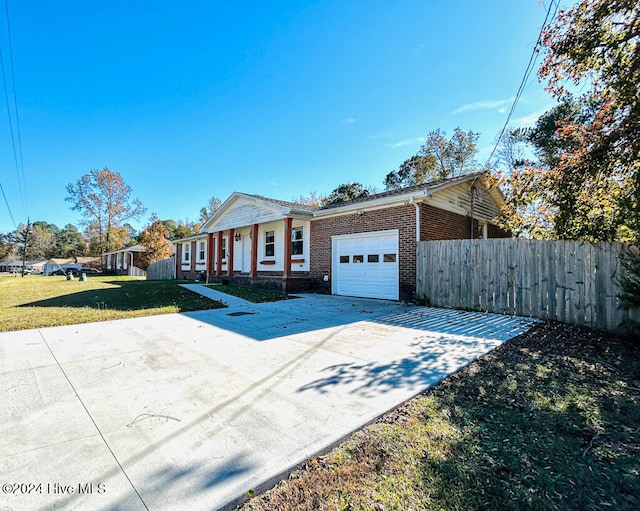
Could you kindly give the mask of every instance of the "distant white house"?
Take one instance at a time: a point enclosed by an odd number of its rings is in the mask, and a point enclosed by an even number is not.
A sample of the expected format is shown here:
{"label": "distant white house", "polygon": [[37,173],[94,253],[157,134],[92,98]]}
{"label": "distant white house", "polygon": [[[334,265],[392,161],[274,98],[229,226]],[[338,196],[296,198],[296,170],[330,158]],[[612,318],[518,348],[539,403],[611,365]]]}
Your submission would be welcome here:
{"label": "distant white house", "polygon": [[[9,261],[0,262],[0,272],[21,273],[23,268],[23,260],[11,260]],[[45,261],[33,260],[35,261],[25,261],[25,270],[32,272],[42,273]]]}
{"label": "distant white house", "polygon": [[69,269],[75,269],[79,270],[85,267],[94,267],[99,264],[99,258],[91,257],[79,257],[75,258],[54,258],[50,259],[43,264],[42,273],[45,275],[49,275],[53,272],[62,269],[64,270]]}

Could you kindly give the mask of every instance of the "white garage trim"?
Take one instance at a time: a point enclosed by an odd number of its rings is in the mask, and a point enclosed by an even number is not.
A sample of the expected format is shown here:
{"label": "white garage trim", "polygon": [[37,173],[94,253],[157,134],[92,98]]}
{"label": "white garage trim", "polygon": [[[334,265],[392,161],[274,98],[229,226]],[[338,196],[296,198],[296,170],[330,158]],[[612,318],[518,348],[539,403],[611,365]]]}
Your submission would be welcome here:
{"label": "white garage trim", "polygon": [[399,230],[389,230],[332,236],[332,294],[398,300],[399,296],[399,247],[398,240]]}

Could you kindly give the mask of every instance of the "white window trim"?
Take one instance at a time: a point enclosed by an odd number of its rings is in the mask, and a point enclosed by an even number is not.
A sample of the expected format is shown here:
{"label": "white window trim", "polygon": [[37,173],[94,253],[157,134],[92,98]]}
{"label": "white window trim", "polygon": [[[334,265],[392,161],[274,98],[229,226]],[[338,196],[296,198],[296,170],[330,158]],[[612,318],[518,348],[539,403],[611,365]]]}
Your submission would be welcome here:
{"label": "white window trim", "polygon": [[[291,232],[291,246],[292,252],[291,257],[301,258],[305,256],[305,229],[304,225],[300,225],[296,226],[293,226]],[[297,242],[301,243],[302,247],[302,253],[293,255],[293,245]],[[294,240],[293,236],[295,232],[302,232],[302,238],[298,240]]]}
{"label": "white window trim", "polygon": [[207,250],[207,246],[206,241],[200,240],[197,244],[197,257],[196,262],[201,263],[202,263],[206,262]]}
{"label": "white window trim", "polygon": [[[275,260],[277,244],[276,241],[277,232],[275,228],[263,231],[263,244],[262,248],[263,252],[263,257],[267,260]],[[267,255],[266,252],[267,244],[266,237],[268,232],[273,232],[273,241],[268,245],[273,245],[273,255]]]}

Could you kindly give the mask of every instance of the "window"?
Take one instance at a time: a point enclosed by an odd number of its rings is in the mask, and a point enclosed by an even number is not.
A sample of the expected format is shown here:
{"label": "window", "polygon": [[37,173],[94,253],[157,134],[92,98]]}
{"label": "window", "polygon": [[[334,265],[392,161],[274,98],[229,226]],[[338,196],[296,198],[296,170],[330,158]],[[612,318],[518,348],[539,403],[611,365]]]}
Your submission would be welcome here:
{"label": "window", "polygon": [[186,243],[184,244],[183,245],[183,262],[189,262],[190,260],[191,245],[190,243]]}
{"label": "window", "polygon": [[354,255],[353,258],[353,263],[363,263],[364,261],[364,256],[362,255]]}
{"label": "window", "polygon": [[392,254],[384,254],[383,258],[383,262],[387,263],[388,262],[396,262],[396,254],[394,253]]}
{"label": "window", "polygon": [[367,262],[370,263],[378,263],[379,261],[379,255],[377,254],[369,254],[367,257]]}
{"label": "window", "polygon": [[206,251],[206,242],[204,241],[199,241],[198,245],[199,249],[198,256],[198,261],[205,261]]}
{"label": "window", "polygon": [[300,225],[300,227],[296,227],[292,229],[292,250],[291,255],[303,255],[303,229]]}
{"label": "window", "polygon": [[339,262],[342,263],[349,263],[349,256],[347,255],[342,255],[341,257],[340,255]]}
{"label": "window", "polygon": [[227,240],[226,238],[222,238],[222,259],[225,260],[227,256],[226,248],[227,244],[226,245]]}
{"label": "window", "polygon": [[273,257],[275,254],[275,236],[274,231],[265,231],[265,240],[264,251],[265,257]]}
{"label": "window", "polygon": [[117,253],[116,259],[117,263],[115,264],[117,264],[116,268],[119,269],[122,267],[122,253]]}

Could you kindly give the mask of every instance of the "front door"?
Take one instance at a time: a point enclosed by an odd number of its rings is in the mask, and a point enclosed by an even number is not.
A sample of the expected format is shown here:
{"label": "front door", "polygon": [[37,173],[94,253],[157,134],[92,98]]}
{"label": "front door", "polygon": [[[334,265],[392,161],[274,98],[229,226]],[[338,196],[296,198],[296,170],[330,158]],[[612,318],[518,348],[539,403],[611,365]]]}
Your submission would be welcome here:
{"label": "front door", "polygon": [[242,262],[241,273],[249,273],[251,269],[251,238],[249,232],[242,232]]}

